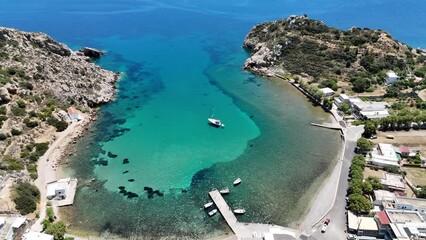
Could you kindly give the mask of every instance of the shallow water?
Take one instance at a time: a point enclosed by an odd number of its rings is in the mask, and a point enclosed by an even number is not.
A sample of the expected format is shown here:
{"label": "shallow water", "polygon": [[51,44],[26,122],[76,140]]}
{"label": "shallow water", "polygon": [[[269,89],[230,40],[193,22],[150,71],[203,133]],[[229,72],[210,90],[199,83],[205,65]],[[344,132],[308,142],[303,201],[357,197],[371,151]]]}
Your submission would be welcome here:
{"label": "shallow water", "polygon": [[[244,207],[247,211],[240,221],[269,222],[287,226],[303,215],[310,195],[331,169],[340,144],[339,133],[313,127],[308,123],[328,121],[329,116],[309,103],[304,96],[282,81],[264,80],[240,69],[248,54],[240,47],[245,35],[254,24],[295,14],[307,13],[310,17],[321,19],[334,26],[348,28],[355,25],[388,30],[397,38],[416,47],[425,47],[426,21],[421,21],[426,3],[412,0],[403,3],[394,0],[356,1],[306,1],[280,0],[263,2],[247,0],[225,1],[191,1],[109,0],[25,1],[3,3],[0,18],[3,25],[30,31],[43,31],[75,48],[87,45],[107,50],[108,54],[98,62],[106,68],[126,73],[118,85],[117,100],[101,109],[98,120],[78,145],[78,152],[67,171],[80,178],[81,182],[93,178],[98,179],[91,187],[79,186],[74,206],[64,210],[71,230],[103,234],[113,233],[123,237],[155,238],[160,237],[198,239],[227,233],[227,226],[218,215],[208,219],[201,207],[208,199],[207,192],[212,188],[231,187],[232,193],[225,198],[232,207]],[[222,119],[226,126],[222,130],[207,125],[207,117],[213,114]],[[244,180],[240,186],[233,188],[232,183],[238,176]]]}

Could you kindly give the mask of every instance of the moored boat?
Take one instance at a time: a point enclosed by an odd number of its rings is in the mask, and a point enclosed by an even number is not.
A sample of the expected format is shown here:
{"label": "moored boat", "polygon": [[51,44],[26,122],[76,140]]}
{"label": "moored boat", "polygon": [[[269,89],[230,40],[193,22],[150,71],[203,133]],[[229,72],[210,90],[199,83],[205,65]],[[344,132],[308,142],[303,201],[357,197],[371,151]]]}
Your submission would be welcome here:
{"label": "moored boat", "polygon": [[221,122],[221,120],[213,118],[208,118],[208,120],[209,124],[214,126],[217,127],[222,127],[226,126]]}
{"label": "moored boat", "polygon": [[244,214],[245,213],[245,209],[241,208],[239,208],[232,211],[236,214]]}
{"label": "moored boat", "polygon": [[210,211],[209,210],[208,214],[210,217],[216,214],[218,210],[216,209],[214,209]]}
{"label": "moored boat", "polygon": [[227,187],[225,188],[220,190],[219,192],[222,194],[229,194],[230,193],[230,189]]}
{"label": "moored boat", "polygon": [[213,202],[209,202],[203,205],[204,209],[206,209],[212,206],[213,204]]}
{"label": "moored boat", "polygon": [[234,186],[239,185],[241,183],[241,179],[239,178],[238,178],[233,182]]}

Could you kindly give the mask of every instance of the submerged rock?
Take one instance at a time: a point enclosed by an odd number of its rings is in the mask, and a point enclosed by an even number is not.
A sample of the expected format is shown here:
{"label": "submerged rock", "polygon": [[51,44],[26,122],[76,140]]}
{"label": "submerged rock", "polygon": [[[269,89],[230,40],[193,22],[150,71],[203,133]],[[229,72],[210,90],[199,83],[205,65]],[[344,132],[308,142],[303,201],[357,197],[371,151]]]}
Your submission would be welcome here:
{"label": "submerged rock", "polygon": [[111,153],[113,152],[108,152],[107,155],[109,158],[116,158],[118,155]]}
{"label": "submerged rock", "polygon": [[134,179],[129,179],[128,182],[134,182],[136,180]]}
{"label": "submerged rock", "polygon": [[129,162],[128,158],[124,158],[126,159],[123,159],[123,164],[129,164]]}
{"label": "submerged rock", "polygon": [[123,170],[123,174],[125,174],[129,172],[128,170],[124,171]]}

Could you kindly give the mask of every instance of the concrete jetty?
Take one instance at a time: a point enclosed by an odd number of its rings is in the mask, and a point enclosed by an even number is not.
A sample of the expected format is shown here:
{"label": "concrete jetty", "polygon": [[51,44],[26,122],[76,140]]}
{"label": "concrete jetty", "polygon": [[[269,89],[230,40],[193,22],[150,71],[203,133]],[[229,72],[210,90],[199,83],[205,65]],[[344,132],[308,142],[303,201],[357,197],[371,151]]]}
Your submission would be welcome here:
{"label": "concrete jetty", "polygon": [[258,239],[262,239],[265,237],[274,237],[268,239],[274,239],[275,236],[278,239],[279,234],[288,238],[285,239],[296,239],[297,231],[292,229],[270,224],[251,223],[247,223],[239,222],[238,221],[232,210],[218,190],[213,190],[209,192],[209,195],[217,207],[219,211],[227,223],[238,239],[250,239],[254,238]]}
{"label": "concrete jetty", "polygon": [[313,126],[314,126],[330,129],[336,130],[340,130],[344,129],[339,125],[337,124],[328,124],[324,123],[322,124],[314,123],[309,123]]}

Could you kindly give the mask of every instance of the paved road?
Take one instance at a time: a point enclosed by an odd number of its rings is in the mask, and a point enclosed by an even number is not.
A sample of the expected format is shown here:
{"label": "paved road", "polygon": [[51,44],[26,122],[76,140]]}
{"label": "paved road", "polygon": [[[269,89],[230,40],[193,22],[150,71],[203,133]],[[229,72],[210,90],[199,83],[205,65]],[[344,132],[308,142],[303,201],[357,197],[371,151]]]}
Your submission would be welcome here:
{"label": "paved road", "polygon": [[356,141],[361,135],[363,131],[363,126],[357,126],[355,127],[350,127],[346,129],[346,145],[345,152],[343,158],[341,173],[339,179],[338,188],[336,197],[335,202],[332,208],[329,212],[324,219],[328,218],[332,220],[331,221],[325,233],[321,233],[322,221],[314,227],[312,235],[307,239],[314,240],[327,240],[346,239],[346,209],[345,211],[346,202],[345,198],[348,185],[348,177],[350,164],[352,159],[355,154],[354,152],[356,145]]}

